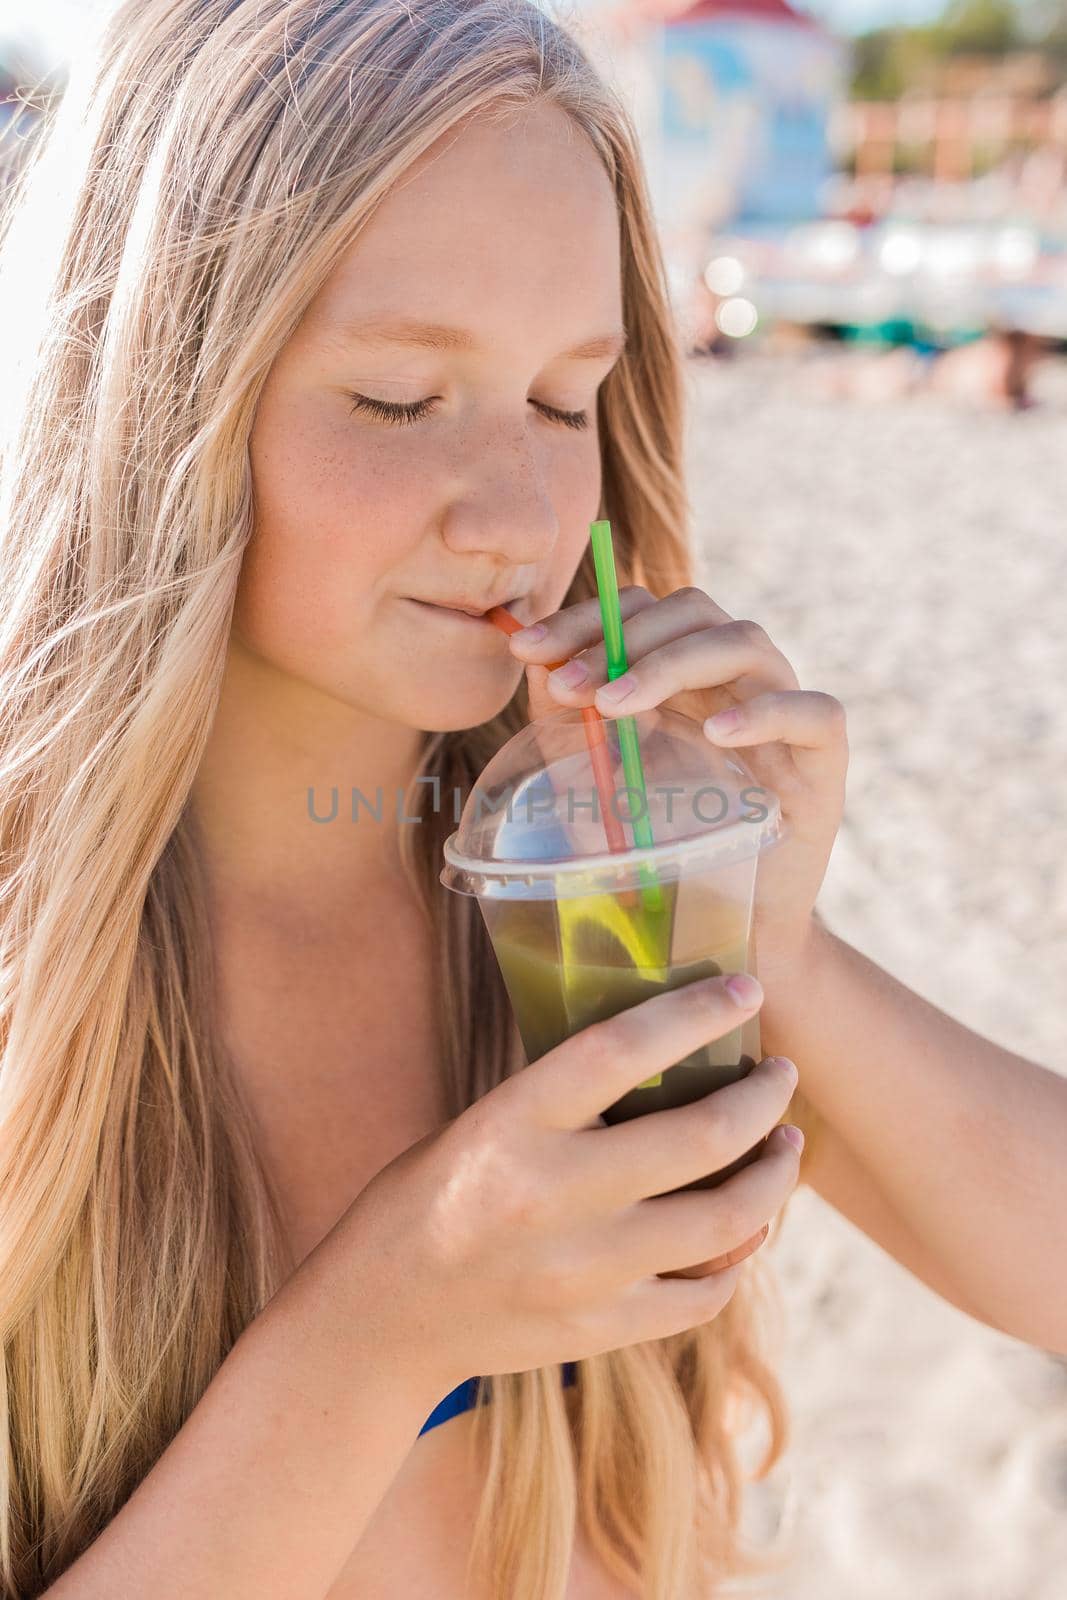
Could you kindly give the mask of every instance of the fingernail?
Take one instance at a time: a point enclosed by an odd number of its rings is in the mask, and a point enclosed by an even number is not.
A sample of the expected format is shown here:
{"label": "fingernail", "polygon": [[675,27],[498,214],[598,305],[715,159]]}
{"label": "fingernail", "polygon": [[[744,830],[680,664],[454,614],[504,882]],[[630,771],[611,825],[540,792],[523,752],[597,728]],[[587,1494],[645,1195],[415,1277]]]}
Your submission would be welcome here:
{"label": "fingernail", "polygon": [[805,1141],[804,1133],[798,1126],[787,1124],[780,1124],[785,1139],[799,1152],[803,1149]]}
{"label": "fingernail", "polygon": [[636,681],[631,674],[627,673],[601,687],[597,692],[600,699],[612,703],[619,701],[630,693],[636,685]]}
{"label": "fingernail", "polygon": [[737,1265],[751,1256],[758,1250],[766,1238],[769,1230],[769,1224],[766,1224],[757,1235],[736,1250],[728,1253],[723,1260],[723,1266]]}
{"label": "fingernail", "polygon": [[568,688],[576,687],[585,681],[589,674],[585,666],[581,662],[574,660],[552,672],[549,677],[549,682]]}
{"label": "fingernail", "polygon": [[539,623],[524,627],[511,635],[511,641],[521,643],[534,643],[544,638],[548,632],[545,625]]}
{"label": "fingernail", "polygon": [[753,1254],[762,1244],[766,1240],[769,1230],[769,1224],[765,1224],[751,1242],[745,1252],[745,1256]]}
{"label": "fingernail", "polygon": [[768,1234],[771,1224],[765,1222],[758,1233],[740,1248],[730,1252],[728,1258],[729,1266],[734,1267],[741,1266],[741,1262],[755,1255]]}
{"label": "fingernail", "polygon": [[744,719],[742,712],[737,709],[729,709],[715,714],[706,719],[704,725],[705,731],[713,736],[725,735],[736,731],[743,725]]}
{"label": "fingernail", "polygon": [[798,1079],[798,1070],[794,1062],[788,1058],[777,1056],[768,1058],[769,1063],[782,1071],[785,1076],[794,1081]]}
{"label": "fingernail", "polygon": [[726,981],[725,987],[739,1006],[746,1009],[758,1004],[763,998],[763,988],[754,977],[746,974],[734,974]]}

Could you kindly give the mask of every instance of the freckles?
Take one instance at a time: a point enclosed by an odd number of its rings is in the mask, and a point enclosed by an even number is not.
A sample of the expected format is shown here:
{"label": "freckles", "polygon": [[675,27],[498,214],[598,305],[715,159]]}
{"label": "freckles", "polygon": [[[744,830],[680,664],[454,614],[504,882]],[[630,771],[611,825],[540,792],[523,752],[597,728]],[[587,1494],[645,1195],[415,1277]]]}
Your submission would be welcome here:
{"label": "freckles", "polygon": [[298,605],[304,617],[317,621],[325,639],[351,633],[354,618],[377,591],[390,588],[389,572],[417,544],[428,519],[413,500],[418,491],[409,448],[401,464],[388,459],[393,452],[355,445],[351,440],[320,435],[292,469],[293,475],[274,534],[284,546],[274,583],[291,585],[292,598],[278,597],[290,612]]}
{"label": "freckles", "polygon": [[326,591],[346,520],[338,511],[353,502],[345,491],[346,461],[340,451],[324,445],[323,432],[294,412],[279,415],[273,427],[264,431],[257,444],[254,475],[255,525],[245,559],[248,585],[256,592],[256,610],[277,608],[291,616],[319,600],[315,590]]}
{"label": "freckles", "polygon": [[316,551],[320,557],[341,550],[355,514],[366,501],[367,481],[350,451],[323,437],[322,431],[304,427],[292,434],[269,467],[270,490],[263,504],[272,545],[281,544],[284,564],[290,565],[290,555],[299,555],[302,565],[316,565]]}
{"label": "freckles", "polygon": [[354,638],[393,558],[394,531],[402,521],[412,525],[397,503],[396,488],[404,479],[374,448],[356,440],[343,419],[296,405],[276,407],[259,419],[249,455],[253,470],[254,524],[244,555],[238,589],[238,617],[242,632],[261,653],[287,670],[311,677],[350,656]]}
{"label": "freckles", "polygon": [[562,470],[556,483],[554,491],[561,514],[561,526],[574,530],[574,546],[578,559],[589,543],[588,525],[599,514],[601,494],[601,469],[598,455],[594,461],[577,461]]}

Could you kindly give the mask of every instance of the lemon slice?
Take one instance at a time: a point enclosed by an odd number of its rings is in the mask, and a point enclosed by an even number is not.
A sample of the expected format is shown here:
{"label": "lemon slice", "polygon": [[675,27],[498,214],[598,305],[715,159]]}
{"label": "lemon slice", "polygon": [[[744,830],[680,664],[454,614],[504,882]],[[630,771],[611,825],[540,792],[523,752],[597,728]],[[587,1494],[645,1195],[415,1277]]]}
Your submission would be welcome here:
{"label": "lemon slice", "polygon": [[[642,907],[635,912],[628,911],[613,894],[562,897],[557,903],[559,926],[562,983],[566,989],[569,976],[597,967],[621,968],[630,964],[652,983],[665,983],[668,971],[666,963],[669,938],[669,919],[651,914]],[[658,1086],[663,1080],[661,1072],[638,1086],[642,1088]]]}
{"label": "lemon slice", "polygon": [[628,912],[612,894],[565,897],[557,902],[558,909],[562,960],[569,965],[609,964],[618,965],[621,958],[648,972],[651,980],[656,981],[657,970],[665,977],[662,920]]}

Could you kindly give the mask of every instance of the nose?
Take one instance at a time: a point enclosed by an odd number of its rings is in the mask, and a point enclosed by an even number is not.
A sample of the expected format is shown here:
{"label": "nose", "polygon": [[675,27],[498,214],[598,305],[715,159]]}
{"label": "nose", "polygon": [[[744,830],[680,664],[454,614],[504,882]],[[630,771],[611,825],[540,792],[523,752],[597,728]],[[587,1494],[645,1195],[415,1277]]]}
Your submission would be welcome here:
{"label": "nose", "polygon": [[461,486],[451,499],[442,518],[442,535],[447,545],[459,555],[487,554],[511,568],[544,562],[554,549],[560,534],[559,520],[549,494],[535,444],[527,438],[515,438],[503,443],[498,434],[495,441],[482,441],[462,475]]}

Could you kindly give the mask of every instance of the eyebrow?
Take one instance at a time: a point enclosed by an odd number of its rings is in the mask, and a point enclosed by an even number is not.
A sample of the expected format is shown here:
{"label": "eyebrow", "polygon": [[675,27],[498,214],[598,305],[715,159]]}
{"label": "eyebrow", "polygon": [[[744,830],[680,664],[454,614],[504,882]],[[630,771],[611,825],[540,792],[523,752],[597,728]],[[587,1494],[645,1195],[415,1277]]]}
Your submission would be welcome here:
{"label": "eyebrow", "polygon": [[[372,318],[360,321],[346,321],[334,324],[330,331],[335,337],[372,345],[400,344],[436,352],[468,352],[477,348],[477,340],[469,330],[410,319]],[[592,337],[555,357],[561,360],[596,360],[619,356],[627,343],[627,333],[623,328]]]}

